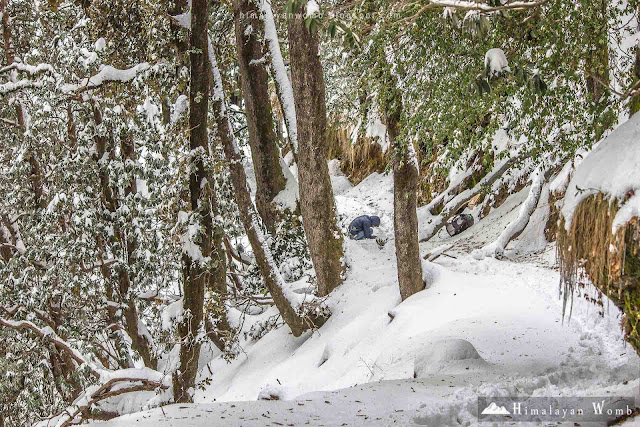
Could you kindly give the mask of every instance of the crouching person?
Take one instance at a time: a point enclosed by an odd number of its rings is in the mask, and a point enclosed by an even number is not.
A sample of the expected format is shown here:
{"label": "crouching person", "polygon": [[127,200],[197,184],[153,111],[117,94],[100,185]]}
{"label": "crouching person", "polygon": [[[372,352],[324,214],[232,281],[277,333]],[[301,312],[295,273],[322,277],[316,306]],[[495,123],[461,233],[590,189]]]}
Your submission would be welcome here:
{"label": "crouching person", "polygon": [[363,215],[353,220],[349,227],[350,238],[356,240],[371,239],[375,238],[372,227],[378,227],[380,224],[380,218],[376,216],[371,216]]}

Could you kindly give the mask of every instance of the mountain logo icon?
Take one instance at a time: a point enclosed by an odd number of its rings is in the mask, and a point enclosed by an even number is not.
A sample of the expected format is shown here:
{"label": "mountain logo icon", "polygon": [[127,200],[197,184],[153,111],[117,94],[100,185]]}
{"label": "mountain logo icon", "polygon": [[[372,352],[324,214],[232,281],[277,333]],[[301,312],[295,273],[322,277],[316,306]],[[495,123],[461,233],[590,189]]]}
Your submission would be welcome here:
{"label": "mountain logo icon", "polygon": [[481,412],[482,415],[511,415],[509,411],[503,406],[499,406],[494,402],[490,402],[492,403]]}

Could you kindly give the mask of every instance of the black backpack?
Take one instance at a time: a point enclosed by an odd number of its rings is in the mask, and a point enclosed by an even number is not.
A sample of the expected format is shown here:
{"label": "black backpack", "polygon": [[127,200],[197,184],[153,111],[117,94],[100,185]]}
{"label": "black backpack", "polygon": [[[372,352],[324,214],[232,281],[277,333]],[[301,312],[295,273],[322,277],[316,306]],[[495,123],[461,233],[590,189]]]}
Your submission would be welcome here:
{"label": "black backpack", "polygon": [[474,225],[474,217],[470,214],[460,214],[453,217],[446,225],[446,229],[448,234],[452,237],[461,233],[467,229]]}

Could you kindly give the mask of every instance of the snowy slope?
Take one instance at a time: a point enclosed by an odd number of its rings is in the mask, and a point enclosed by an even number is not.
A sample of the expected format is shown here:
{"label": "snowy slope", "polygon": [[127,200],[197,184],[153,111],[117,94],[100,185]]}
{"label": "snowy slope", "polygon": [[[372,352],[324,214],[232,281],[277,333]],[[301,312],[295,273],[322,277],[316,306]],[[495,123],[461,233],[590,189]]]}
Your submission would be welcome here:
{"label": "snowy slope", "polygon": [[[603,140],[589,153],[576,170],[568,186],[561,215],[566,219],[565,228],[569,230],[574,212],[583,200],[598,193],[603,193],[612,200],[624,203],[625,196],[631,196],[640,189],[640,182],[638,178],[640,174],[640,115],[635,115],[612,132],[608,137]],[[616,219],[614,226],[624,225],[634,217],[640,214],[640,202],[636,196],[629,199],[627,207],[622,210],[620,217]]]}
{"label": "snowy slope", "polygon": [[[160,423],[185,427],[211,425],[213,419],[224,425],[408,425],[443,425],[476,424],[477,395],[637,395],[640,384],[640,357],[622,340],[619,311],[610,303],[604,318],[597,315],[599,308],[576,297],[571,322],[562,319],[562,306],[558,296],[559,273],[546,265],[553,263],[550,250],[534,258],[535,263],[474,259],[467,253],[493,240],[518,213],[519,204],[527,197],[528,188],[515,195],[482,221],[456,238],[422,244],[423,254],[444,243],[457,246],[435,261],[436,280],[433,286],[400,304],[395,267],[392,214],[393,208],[392,177],[374,174],[354,188],[331,166],[341,226],[360,214],[379,214],[383,221],[376,235],[389,241],[382,249],[373,241],[346,241],[346,256],[349,267],[346,281],[327,301],[334,314],[319,331],[295,339],[285,327],[271,332],[258,341],[242,343],[245,352],[230,364],[216,356],[202,357],[201,380],[208,376],[212,383],[196,395],[196,405],[176,405],[122,417],[106,424],[112,426],[151,426]],[[537,212],[515,246],[521,259],[532,250],[541,250],[543,212]],[[482,359],[439,360],[436,349],[454,339],[468,340]],[[255,401],[260,393],[281,396],[281,401]],[[427,355],[428,370],[416,370],[416,360]],[[255,318],[266,318],[272,310]]]}

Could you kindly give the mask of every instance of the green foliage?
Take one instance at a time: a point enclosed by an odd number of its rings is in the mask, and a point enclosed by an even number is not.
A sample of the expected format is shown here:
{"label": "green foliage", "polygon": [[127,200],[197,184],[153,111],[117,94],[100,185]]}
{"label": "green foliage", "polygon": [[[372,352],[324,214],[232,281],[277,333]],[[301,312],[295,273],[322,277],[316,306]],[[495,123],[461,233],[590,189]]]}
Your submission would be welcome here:
{"label": "green foliage", "polygon": [[285,10],[288,15],[292,15],[298,13],[300,13],[300,8],[308,2],[305,0],[288,0],[286,5]]}
{"label": "green foliage", "polygon": [[[628,53],[600,56],[599,63],[590,65],[594,49],[600,46],[608,25],[615,29],[611,43],[620,52],[622,38],[635,31],[628,19],[635,6],[618,7],[611,5],[605,12],[608,19],[603,19],[602,2],[597,0],[581,0],[577,2],[549,2],[540,9],[486,14],[475,12],[436,9],[419,15],[409,27],[405,20],[413,17],[420,6],[415,5],[402,9],[382,1],[367,0],[352,10],[349,26],[360,31],[362,49],[347,50],[337,45],[333,48],[342,52],[342,60],[328,48],[327,61],[339,68],[329,74],[341,82],[341,88],[328,87],[331,110],[338,117],[357,117],[367,123],[373,108],[379,108],[380,115],[388,114],[393,105],[387,81],[380,78],[380,70],[386,62],[398,77],[398,88],[405,108],[401,132],[419,144],[423,160],[436,156],[446,169],[460,160],[464,153],[492,151],[492,138],[497,129],[506,129],[512,141],[525,141],[537,159],[551,155],[566,157],[579,148],[593,145],[627,107],[606,90],[598,101],[590,99],[586,67],[599,71],[608,66],[613,76],[612,84],[629,87],[635,82],[628,72],[633,58]],[[505,51],[512,72],[490,79],[484,62],[485,52],[498,47]],[[348,90],[356,84],[359,90]]]}
{"label": "green foliage", "polygon": [[330,19],[327,24],[327,32],[328,36],[332,39],[336,39],[339,37],[341,37],[344,46],[348,49],[352,49],[360,44],[360,40],[358,36],[352,30],[347,24],[338,19]]}
{"label": "green foliage", "polygon": [[[4,157],[0,169],[0,231],[4,239],[6,224],[19,233],[22,251],[11,249],[9,259],[0,258],[0,307],[18,307],[11,317],[0,309],[0,316],[31,321],[39,327],[50,327],[87,357],[111,370],[126,367],[140,358],[115,325],[125,325],[123,303],[133,298],[141,319],[155,341],[155,350],[161,355],[175,346],[176,336],[162,329],[163,298],[171,302],[180,292],[182,281],[182,240],[186,230],[178,220],[181,212],[189,211],[188,184],[189,169],[188,124],[185,114],[171,122],[177,98],[188,94],[189,68],[176,60],[174,41],[165,5],[158,2],[94,1],[86,13],[73,2],[61,2],[57,12],[28,1],[11,1],[9,11],[15,24],[13,42],[18,59],[28,64],[49,63],[56,71],[57,77],[45,78],[42,86],[18,94],[28,116],[28,132],[1,124],[0,151]],[[55,348],[32,334],[0,327],[0,413],[11,426],[30,425],[63,409],[96,378],[81,369],[70,376],[62,375],[54,360]],[[59,83],[74,84],[99,72],[103,64],[126,69],[143,61],[151,63],[149,70],[128,83],[113,82],[78,96],[60,93]],[[220,152],[216,150],[204,160],[220,187],[218,225],[231,235],[236,234],[239,226],[226,170]],[[33,158],[42,167],[44,208],[36,206],[31,181]],[[16,105],[14,101],[0,103],[0,117],[15,121]],[[102,184],[108,183],[118,208],[107,207]],[[118,277],[126,272],[131,283],[125,294]],[[137,297],[141,294],[157,295],[158,302]],[[104,154],[100,154],[98,138],[105,138]],[[125,145],[133,145],[133,159],[126,154]],[[105,49],[96,46],[97,39],[105,38]],[[29,78],[28,73],[20,73],[19,78]],[[99,124],[94,109],[102,116]],[[128,245],[135,238],[136,248]]]}

